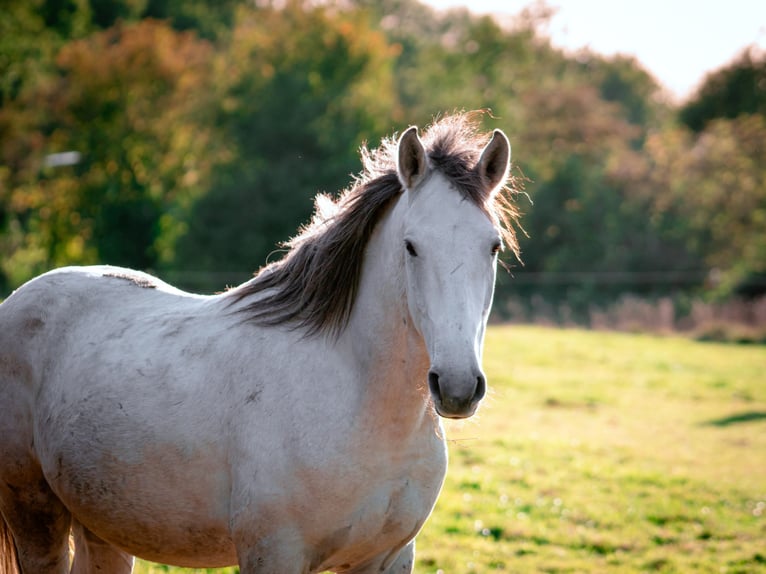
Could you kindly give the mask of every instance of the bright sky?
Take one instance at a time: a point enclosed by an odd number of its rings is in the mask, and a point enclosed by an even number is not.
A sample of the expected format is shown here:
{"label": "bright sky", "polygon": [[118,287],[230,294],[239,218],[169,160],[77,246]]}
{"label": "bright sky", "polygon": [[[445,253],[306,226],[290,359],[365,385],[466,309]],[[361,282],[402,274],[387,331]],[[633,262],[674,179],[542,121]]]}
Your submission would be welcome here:
{"label": "bright sky", "polygon": [[[635,55],[650,72],[676,97],[683,98],[691,94],[707,72],[726,64],[746,46],[754,44],[766,50],[766,0],[548,0],[547,5],[557,10],[548,32],[555,46],[573,50],[588,46],[595,52],[607,55],[618,53]],[[426,0],[428,4],[440,9],[458,6],[467,6],[476,13],[516,14],[533,2],[526,0]]]}

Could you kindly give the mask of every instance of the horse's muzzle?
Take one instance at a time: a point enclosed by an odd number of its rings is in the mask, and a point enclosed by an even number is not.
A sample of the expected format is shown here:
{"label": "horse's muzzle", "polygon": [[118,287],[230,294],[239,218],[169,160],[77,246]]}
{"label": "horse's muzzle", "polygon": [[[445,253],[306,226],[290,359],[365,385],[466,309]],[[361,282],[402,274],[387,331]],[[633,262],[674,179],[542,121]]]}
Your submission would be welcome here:
{"label": "horse's muzzle", "polygon": [[486,380],[482,372],[470,377],[451,378],[432,369],[428,374],[429,387],[436,411],[442,417],[455,419],[468,418],[476,412],[478,405],[486,392]]}

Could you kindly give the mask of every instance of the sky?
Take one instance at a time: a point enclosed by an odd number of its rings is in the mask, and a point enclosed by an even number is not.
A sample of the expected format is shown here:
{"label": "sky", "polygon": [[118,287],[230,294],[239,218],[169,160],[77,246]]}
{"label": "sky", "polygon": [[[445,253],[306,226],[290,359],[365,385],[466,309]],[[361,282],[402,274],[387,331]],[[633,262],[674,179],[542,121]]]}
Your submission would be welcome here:
{"label": "sky", "polygon": [[[680,101],[691,95],[707,73],[728,63],[746,46],[753,44],[766,50],[766,0],[548,0],[547,5],[557,10],[547,31],[554,45],[572,51],[585,47],[605,55],[620,53],[633,55]],[[524,0],[425,0],[437,9],[464,6],[479,14],[490,13],[504,15],[516,14],[532,2]]]}

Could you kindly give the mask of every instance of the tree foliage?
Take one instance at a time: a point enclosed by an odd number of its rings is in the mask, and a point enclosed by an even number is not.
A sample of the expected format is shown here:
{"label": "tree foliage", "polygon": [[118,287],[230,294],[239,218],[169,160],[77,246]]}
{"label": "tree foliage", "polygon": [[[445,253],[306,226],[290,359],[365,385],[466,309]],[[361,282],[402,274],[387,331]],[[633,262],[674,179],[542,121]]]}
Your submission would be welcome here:
{"label": "tree foliage", "polygon": [[305,8],[294,2],[281,9],[240,10],[231,40],[219,59],[215,82],[219,90],[216,120],[226,151],[226,159],[215,166],[209,192],[194,205],[188,216],[188,232],[180,239],[175,264],[195,272],[217,273],[223,279],[237,279],[260,264],[309,217],[313,198],[318,190],[333,192],[347,185],[350,173],[358,171],[357,148],[362,141],[379,137],[388,130],[388,118],[395,105],[390,67],[393,51],[381,34],[370,29],[363,13],[335,14],[326,7]]}
{"label": "tree foliage", "polygon": [[[178,34],[162,23],[148,20],[140,23],[121,25],[66,44],[56,56],[57,77],[30,95],[30,102],[45,109],[47,113],[33,125],[39,144],[27,164],[27,185],[18,185],[8,193],[11,228],[5,238],[12,252],[2,263],[7,276],[40,271],[55,265],[101,261],[150,269],[158,259],[157,244],[164,219],[195,190],[204,159],[206,128],[195,123],[194,112],[210,62],[210,47],[187,34]],[[75,150],[79,155],[76,165],[60,167],[46,166],[45,155]]]}
{"label": "tree foliage", "polygon": [[[461,10],[437,12],[415,0],[354,0],[346,3],[142,0],[8,0],[0,21],[0,281],[4,293],[44,269],[69,263],[109,262],[158,271],[187,287],[211,291],[246,277],[308,218],[314,193],[342,189],[359,168],[358,147],[365,140],[373,147],[384,135],[456,110],[487,109],[486,128],[503,128],[511,137],[516,177],[527,181],[526,193],[518,198],[524,216],[523,265],[498,293],[537,293],[587,306],[630,290],[649,296],[705,289],[720,296],[760,292],[766,272],[765,98],[764,57],[755,48],[744,52],[728,66],[708,76],[694,98],[675,108],[653,77],[634,58],[558,51],[544,34],[553,10],[538,2],[507,23]],[[77,164],[60,165],[51,154],[76,151]]]}
{"label": "tree foliage", "polygon": [[732,63],[709,74],[695,96],[680,109],[680,120],[698,134],[714,119],[734,119],[742,115],[766,115],[766,51],[751,47],[742,52]]}
{"label": "tree foliage", "polygon": [[755,115],[739,117],[735,120],[714,120],[697,138],[678,130],[655,136],[647,145],[649,167],[646,179],[653,189],[663,189],[664,193],[651,195],[650,213],[662,234],[682,241],[690,255],[701,263],[699,267],[714,271],[715,286],[720,294],[728,294],[766,274],[766,149],[763,144],[766,139],[766,117]]}

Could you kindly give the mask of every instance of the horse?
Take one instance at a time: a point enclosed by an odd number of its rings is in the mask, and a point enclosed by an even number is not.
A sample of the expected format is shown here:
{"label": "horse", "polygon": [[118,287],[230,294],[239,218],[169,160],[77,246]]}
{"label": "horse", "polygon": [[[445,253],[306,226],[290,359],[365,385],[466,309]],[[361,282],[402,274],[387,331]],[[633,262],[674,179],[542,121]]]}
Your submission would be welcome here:
{"label": "horse", "polygon": [[473,416],[488,387],[480,358],[494,290],[498,253],[505,247],[517,252],[509,141],[502,131],[482,132],[477,118],[462,112],[436,120],[421,134],[416,126],[383,140],[378,148],[361,147],[362,171],[336,198],[318,194],[313,217],[286,246],[286,254],[240,285],[213,295],[190,295],[144,272],[109,266],[64,267],[42,274],[19,288],[0,305],[0,544],[3,574],[130,573],[136,557],[169,565],[212,568],[237,564],[243,574],[301,574],[327,571],[356,574],[413,572],[415,538],[432,510],[445,478],[448,456],[441,419]]}

